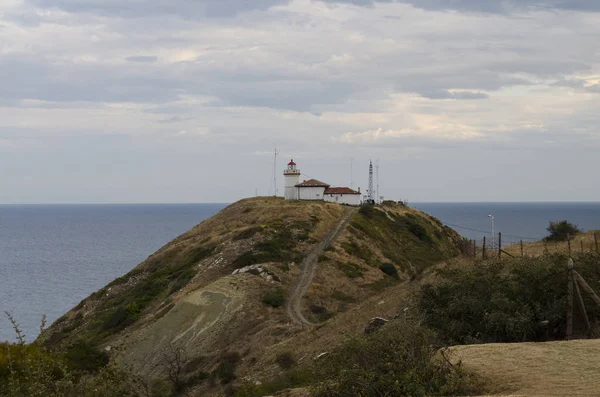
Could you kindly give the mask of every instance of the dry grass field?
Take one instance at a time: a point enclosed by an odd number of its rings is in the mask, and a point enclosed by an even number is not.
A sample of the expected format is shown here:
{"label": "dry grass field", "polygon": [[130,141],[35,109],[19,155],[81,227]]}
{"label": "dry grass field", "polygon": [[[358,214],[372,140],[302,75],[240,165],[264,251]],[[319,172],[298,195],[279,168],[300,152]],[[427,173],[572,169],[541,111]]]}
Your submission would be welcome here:
{"label": "dry grass field", "polygon": [[452,348],[455,360],[462,360],[466,367],[487,378],[494,391],[494,395],[532,396],[600,396],[600,340],[575,340],[569,341],[538,343],[494,344],[459,346]]}
{"label": "dry grass field", "polygon": [[[533,257],[541,256],[545,253],[565,253],[569,252],[569,243],[565,241],[563,242],[552,242],[537,241],[533,242],[523,242],[523,255]],[[571,242],[571,252],[581,252],[582,250],[586,252],[595,251],[596,247],[594,234],[597,233],[599,240],[600,238],[600,231],[596,230],[597,231],[590,231],[577,235]],[[505,241],[504,246],[504,250],[514,256],[521,256],[521,247],[520,242],[514,241]]]}

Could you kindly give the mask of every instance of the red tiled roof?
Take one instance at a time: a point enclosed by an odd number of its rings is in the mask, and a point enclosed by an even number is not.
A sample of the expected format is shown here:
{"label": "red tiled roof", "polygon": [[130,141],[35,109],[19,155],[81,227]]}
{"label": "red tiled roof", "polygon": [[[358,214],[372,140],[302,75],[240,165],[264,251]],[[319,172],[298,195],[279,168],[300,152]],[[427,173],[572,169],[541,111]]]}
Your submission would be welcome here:
{"label": "red tiled roof", "polygon": [[295,187],[323,187],[328,188],[330,185],[315,179],[310,179],[308,180],[302,182],[302,183],[295,185]]}
{"label": "red tiled roof", "polygon": [[360,195],[361,193],[350,188],[346,187],[331,187],[327,189],[326,189],[324,193],[325,194],[358,194]]}

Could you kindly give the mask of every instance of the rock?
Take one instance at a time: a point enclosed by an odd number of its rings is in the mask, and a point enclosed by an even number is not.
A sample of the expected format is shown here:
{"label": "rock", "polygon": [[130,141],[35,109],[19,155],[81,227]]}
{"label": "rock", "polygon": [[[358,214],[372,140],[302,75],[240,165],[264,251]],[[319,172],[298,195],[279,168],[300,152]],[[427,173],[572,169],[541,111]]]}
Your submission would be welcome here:
{"label": "rock", "polygon": [[379,317],[375,317],[370,320],[365,328],[364,333],[368,335],[377,331],[386,324],[389,320]]}

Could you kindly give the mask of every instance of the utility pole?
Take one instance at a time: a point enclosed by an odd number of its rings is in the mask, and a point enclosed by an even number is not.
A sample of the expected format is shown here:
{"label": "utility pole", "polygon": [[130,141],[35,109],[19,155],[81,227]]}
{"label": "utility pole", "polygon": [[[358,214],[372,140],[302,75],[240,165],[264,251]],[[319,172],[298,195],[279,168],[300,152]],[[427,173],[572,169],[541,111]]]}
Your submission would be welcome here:
{"label": "utility pole", "polygon": [[489,217],[491,221],[491,225],[492,243],[492,250],[496,249],[495,248],[495,236],[494,223],[495,217],[491,214],[487,216]]}

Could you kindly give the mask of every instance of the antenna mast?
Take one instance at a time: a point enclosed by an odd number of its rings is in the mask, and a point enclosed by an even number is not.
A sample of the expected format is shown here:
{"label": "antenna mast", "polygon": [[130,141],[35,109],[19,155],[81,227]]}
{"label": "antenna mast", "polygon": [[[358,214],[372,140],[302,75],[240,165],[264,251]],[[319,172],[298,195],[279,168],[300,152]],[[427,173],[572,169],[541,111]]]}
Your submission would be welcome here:
{"label": "antenna mast", "polygon": [[376,184],[377,188],[376,193],[376,198],[377,202],[380,202],[380,198],[379,181],[379,159],[377,159],[376,164]]}
{"label": "antenna mast", "polygon": [[274,158],[273,171],[274,191],[274,197],[277,197],[277,192],[278,194],[277,187],[277,157],[279,153],[280,152],[276,149],[278,148],[276,146],[274,149]]}
{"label": "antenna mast", "polygon": [[376,201],[374,201],[373,182],[373,165],[371,160],[370,159],[369,172],[369,176],[368,195],[368,202],[372,204]]}
{"label": "antenna mast", "polygon": [[353,189],[353,157],[351,157],[350,161],[351,165],[350,176],[350,188]]}

